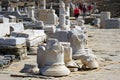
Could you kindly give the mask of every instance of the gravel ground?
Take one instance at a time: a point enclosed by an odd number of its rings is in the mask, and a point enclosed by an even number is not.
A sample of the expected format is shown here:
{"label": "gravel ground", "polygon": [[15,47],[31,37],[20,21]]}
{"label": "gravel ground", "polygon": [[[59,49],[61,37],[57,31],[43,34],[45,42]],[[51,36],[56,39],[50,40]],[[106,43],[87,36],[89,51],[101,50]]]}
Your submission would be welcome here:
{"label": "gravel ground", "polygon": [[[48,80],[120,80],[120,75],[119,77],[120,71],[120,29],[97,29],[88,25],[87,26],[87,33],[89,37],[88,38],[88,47],[93,49],[95,55],[96,54],[97,56],[99,61],[100,67],[99,69],[86,71],[82,71],[72,72],[69,76],[61,77],[54,77],[51,79],[45,79]],[[10,74],[19,73],[23,68],[25,63],[26,64],[32,64],[36,63],[36,56],[34,55],[29,55],[28,58],[30,59],[26,59],[19,62],[15,62],[11,64],[11,66],[7,68],[2,71],[0,71],[0,80],[44,80],[41,78],[25,77],[10,77]],[[80,61],[78,60],[75,62],[80,63]]]}

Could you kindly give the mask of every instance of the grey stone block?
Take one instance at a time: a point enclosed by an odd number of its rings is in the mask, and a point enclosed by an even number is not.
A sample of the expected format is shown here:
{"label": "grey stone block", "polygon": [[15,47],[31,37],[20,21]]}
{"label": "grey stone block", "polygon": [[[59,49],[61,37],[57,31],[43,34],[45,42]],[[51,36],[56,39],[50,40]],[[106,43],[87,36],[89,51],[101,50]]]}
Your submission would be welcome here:
{"label": "grey stone block", "polygon": [[105,28],[120,28],[120,18],[113,18],[109,19],[106,19],[105,22]]}

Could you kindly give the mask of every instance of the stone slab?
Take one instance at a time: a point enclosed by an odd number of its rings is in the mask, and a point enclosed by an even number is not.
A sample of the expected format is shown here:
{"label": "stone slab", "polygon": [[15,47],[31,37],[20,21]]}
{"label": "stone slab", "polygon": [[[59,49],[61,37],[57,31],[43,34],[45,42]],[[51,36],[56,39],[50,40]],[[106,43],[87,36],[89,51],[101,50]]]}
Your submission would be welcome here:
{"label": "stone slab", "polygon": [[106,19],[105,22],[105,28],[120,28],[120,18],[113,18],[109,19]]}
{"label": "stone slab", "polygon": [[21,37],[16,38],[12,37],[3,37],[1,38],[0,39],[0,45],[9,45],[13,46],[25,44],[26,43],[26,39],[24,38],[19,38]]}

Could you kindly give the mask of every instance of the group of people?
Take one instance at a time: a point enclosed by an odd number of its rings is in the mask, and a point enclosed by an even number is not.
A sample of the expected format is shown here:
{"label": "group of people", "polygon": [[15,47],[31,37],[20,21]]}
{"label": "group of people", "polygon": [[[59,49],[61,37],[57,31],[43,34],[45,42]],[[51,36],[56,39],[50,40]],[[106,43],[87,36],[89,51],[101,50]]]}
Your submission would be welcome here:
{"label": "group of people", "polygon": [[92,9],[92,5],[91,4],[87,5],[83,4],[78,5],[80,6],[76,6],[76,8],[74,10],[74,17],[77,19],[79,16],[80,15],[84,16],[82,17],[85,18],[86,14],[86,12],[90,13],[88,14],[91,15]]}

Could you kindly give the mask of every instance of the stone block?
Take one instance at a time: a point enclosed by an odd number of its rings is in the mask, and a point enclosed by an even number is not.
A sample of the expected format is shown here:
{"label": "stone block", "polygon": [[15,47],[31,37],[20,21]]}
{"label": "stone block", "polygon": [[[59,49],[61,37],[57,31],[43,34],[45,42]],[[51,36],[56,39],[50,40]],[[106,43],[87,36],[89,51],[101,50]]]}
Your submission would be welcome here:
{"label": "stone block", "polygon": [[60,31],[56,31],[55,34],[55,38],[57,39],[61,42],[68,42],[69,41],[68,38],[68,31],[64,30],[58,30]]}
{"label": "stone block", "polygon": [[41,10],[36,10],[36,17],[37,15],[36,19],[39,20],[43,21],[45,25],[49,24],[50,25],[57,25],[58,23],[58,18],[56,14],[55,15],[55,10],[51,9],[39,9]]}
{"label": "stone block", "polygon": [[8,38],[9,37],[2,37],[4,38],[0,38],[0,45],[6,45],[15,46],[19,45],[26,44],[26,39],[24,38],[19,38],[21,37],[16,38],[12,37]]}
{"label": "stone block", "polygon": [[9,37],[11,38],[0,38],[0,53],[3,53],[9,55],[7,54],[14,55],[16,55],[14,56],[18,59],[22,59],[27,56],[26,42],[26,39],[24,38],[13,38]]}
{"label": "stone block", "polygon": [[52,25],[46,25],[46,28],[45,26],[44,30],[47,36],[47,38],[54,38],[54,34],[56,30],[56,26]]}
{"label": "stone block", "polygon": [[3,37],[10,34],[10,28],[8,23],[3,23],[5,24],[1,23],[3,24],[0,23],[0,37]]}
{"label": "stone block", "polygon": [[13,37],[22,37],[26,38],[27,42],[26,41],[27,45],[28,46],[35,46],[33,45],[37,44],[41,42],[44,42],[46,39],[46,33],[45,35],[44,30],[36,30],[29,29],[25,30],[21,32],[12,32],[11,35]]}
{"label": "stone block", "polygon": [[111,14],[109,13],[111,12],[101,12],[100,16],[101,22],[100,24],[100,28],[105,28],[105,21],[106,19],[110,19]]}
{"label": "stone block", "polygon": [[106,19],[105,22],[105,28],[109,29],[110,28],[120,28],[120,18],[113,18],[109,19]]}
{"label": "stone block", "polygon": [[20,32],[24,30],[24,28],[23,23],[16,23],[12,22],[14,23],[9,23],[10,29],[14,29],[10,32],[14,31],[17,32]]}
{"label": "stone block", "polygon": [[9,19],[2,16],[0,16],[0,23],[9,23]]}

